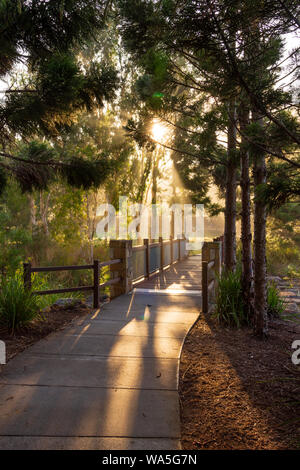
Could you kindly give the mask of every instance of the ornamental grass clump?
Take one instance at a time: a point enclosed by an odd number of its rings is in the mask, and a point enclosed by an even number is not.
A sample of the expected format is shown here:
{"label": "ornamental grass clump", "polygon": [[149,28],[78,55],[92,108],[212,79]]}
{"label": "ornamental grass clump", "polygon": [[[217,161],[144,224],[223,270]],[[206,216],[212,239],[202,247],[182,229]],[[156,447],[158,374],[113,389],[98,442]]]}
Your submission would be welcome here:
{"label": "ornamental grass clump", "polygon": [[13,275],[3,278],[0,287],[0,325],[5,327],[13,333],[16,330],[26,325],[40,315],[40,308],[38,298],[37,296],[33,295],[32,290],[24,288],[22,276],[20,272],[17,272]]}

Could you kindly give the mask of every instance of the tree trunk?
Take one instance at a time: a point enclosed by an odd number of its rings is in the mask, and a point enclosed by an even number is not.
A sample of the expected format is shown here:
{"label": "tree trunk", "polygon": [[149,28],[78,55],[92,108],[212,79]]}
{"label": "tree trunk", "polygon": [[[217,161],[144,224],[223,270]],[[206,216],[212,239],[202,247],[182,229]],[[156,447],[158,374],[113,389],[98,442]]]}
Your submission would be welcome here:
{"label": "tree trunk", "polygon": [[29,196],[30,212],[30,229],[33,234],[35,228],[37,224],[36,213],[36,208],[34,196],[30,194]]}
{"label": "tree trunk", "polygon": [[87,235],[89,251],[89,258],[90,262],[93,262],[94,255],[93,234],[93,222],[91,214],[90,200],[90,196],[89,192],[86,192],[85,196],[86,200],[86,205],[87,225]]}
{"label": "tree trunk", "polygon": [[236,115],[235,102],[231,102],[228,107],[229,120],[228,127],[228,156],[226,180],[225,216],[224,247],[224,263],[226,271],[234,271],[236,266],[236,160],[235,152],[236,148],[236,129],[235,125],[236,119]]}
{"label": "tree trunk", "polygon": [[48,217],[48,212],[50,197],[50,193],[47,194],[45,200],[45,202],[43,198],[43,193],[44,192],[40,191],[40,215],[44,232],[47,237],[49,236]]}
{"label": "tree trunk", "polygon": [[[242,201],[241,224],[242,259],[242,291],[244,310],[245,315],[249,318],[253,317],[253,279],[252,258],[251,239],[252,241],[251,224],[250,184],[249,167],[249,152],[247,149],[247,143],[242,136],[240,151],[240,159],[241,171],[240,184],[242,193],[241,197]],[[249,123],[249,110],[244,104],[239,113],[240,128],[243,135],[246,130],[246,128]]]}
{"label": "tree trunk", "polygon": [[[258,186],[266,182],[266,166],[264,153],[259,149],[257,149],[254,165],[254,180],[255,202],[254,227],[254,334],[262,338],[266,336],[268,331],[267,304],[267,292],[266,269],[266,207],[263,201],[259,200],[257,196],[257,190]],[[262,126],[261,118],[255,113],[253,113],[253,120],[257,122]]]}

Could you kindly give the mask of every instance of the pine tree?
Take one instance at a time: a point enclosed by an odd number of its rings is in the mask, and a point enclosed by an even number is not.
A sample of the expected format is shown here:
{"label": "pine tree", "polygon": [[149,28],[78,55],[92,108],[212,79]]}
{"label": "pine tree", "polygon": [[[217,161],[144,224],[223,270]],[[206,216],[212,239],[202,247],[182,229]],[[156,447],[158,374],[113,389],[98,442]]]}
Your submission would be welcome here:
{"label": "pine tree", "polygon": [[[99,183],[104,162],[88,162],[75,155],[68,159],[54,153],[50,145],[32,143],[26,148],[18,145],[19,138],[30,139],[56,138],[75,121],[79,112],[102,108],[104,101],[113,100],[117,84],[117,75],[115,70],[104,62],[92,61],[88,64],[83,64],[80,58],[80,54],[104,26],[109,1],[83,1],[33,2],[3,0],[0,5],[0,79],[6,79],[8,86],[0,90],[2,97],[0,104],[0,187],[4,187],[7,173],[13,175],[20,183],[24,190],[44,187],[51,176],[63,174],[71,184],[84,186]],[[16,67],[22,65],[23,70],[21,78],[14,79]]]}

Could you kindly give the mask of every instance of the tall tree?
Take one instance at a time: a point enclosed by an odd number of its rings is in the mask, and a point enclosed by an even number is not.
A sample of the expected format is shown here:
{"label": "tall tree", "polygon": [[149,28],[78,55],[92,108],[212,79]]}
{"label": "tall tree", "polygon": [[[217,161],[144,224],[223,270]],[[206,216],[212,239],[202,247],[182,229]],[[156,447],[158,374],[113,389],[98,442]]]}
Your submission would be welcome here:
{"label": "tall tree", "polygon": [[253,265],[252,250],[251,211],[251,195],[250,186],[251,182],[250,177],[250,158],[248,144],[244,136],[249,124],[250,114],[249,107],[246,101],[241,100],[239,111],[239,125],[242,133],[240,149],[240,163],[241,171],[240,178],[242,210],[241,227],[242,257],[242,290],[244,311],[247,318],[253,317]]}
{"label": "tall tree", "polygon": [[236,176],[237,172],[236,149],[236,125],[237,121],[236,116],[236,104],[235,100],[231,100],[228,106],[229,123],[228,124],[228,140],[227,144],[228,154],[226,169],[226,174],[225,217],[224,242],[225,244],[225,254],[224,258],[225,270],[230,271],[234,271],[236,266],[236,194],[237,178]]}

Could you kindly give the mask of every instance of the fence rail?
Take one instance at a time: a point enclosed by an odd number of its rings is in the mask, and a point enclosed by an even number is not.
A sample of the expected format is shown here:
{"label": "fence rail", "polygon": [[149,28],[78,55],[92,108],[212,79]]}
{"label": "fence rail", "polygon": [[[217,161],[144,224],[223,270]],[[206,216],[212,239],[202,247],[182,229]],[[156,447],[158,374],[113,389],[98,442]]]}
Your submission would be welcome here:
{"label": "fence rail", "polygon": [[99,285],[100,273],[101,268],[120,263],[122,259],[114,259],[109,261],[101,262],[95,259],[93,264],[85,265],[63,266],[36,267],[32,267],[31,263],[23,263],[24,275],[24,284],[25,288],[30,289],[32,288],[32,273],[45,272],[85,270],[92,269],[93,271],[93,286],[84,286],[65,288],[53,289],[38,291],[33,291],[33,294],[38,295],[45,295],[62,293],[84,291],[93,291],[93,308],[99,308],[99,289],[116,284],[120,281],[119,277],[107,281]]}

